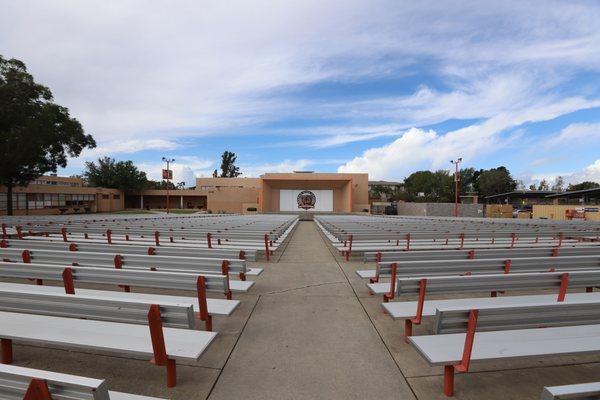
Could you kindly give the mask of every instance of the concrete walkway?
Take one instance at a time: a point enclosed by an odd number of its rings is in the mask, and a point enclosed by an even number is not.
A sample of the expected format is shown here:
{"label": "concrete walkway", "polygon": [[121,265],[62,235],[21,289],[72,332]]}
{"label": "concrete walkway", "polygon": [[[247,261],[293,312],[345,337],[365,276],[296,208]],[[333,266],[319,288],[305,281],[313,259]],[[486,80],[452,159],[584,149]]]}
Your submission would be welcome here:
{"label": "concrete walkway", "polygon": [[412,392],[361,304],[338,263],[321,237],[314,222],[300,222],[277,264],[272,264],[258,281],[256,289],[260,292],[260,297],[238,342],[224,368],[209,398],[213,400],[220,399],[358,399],[372,398],[414,399]]}

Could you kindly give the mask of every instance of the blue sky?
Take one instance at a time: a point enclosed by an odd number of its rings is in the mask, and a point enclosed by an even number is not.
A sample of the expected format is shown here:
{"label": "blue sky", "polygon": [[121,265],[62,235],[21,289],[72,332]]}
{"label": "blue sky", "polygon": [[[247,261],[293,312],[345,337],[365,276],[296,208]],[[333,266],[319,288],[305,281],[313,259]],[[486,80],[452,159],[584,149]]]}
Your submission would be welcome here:
{"label": "blue sky", "polygon": [[470,2],[420,1],[313,1],[291,2],[253,1],[132,1],[84,3],[76,1],[0,1],[0,55],[24,60],[38,81],[50,87],[59,103],[67,106],[97,140],[99,148],[84,152],[80,158],[71,161],[64,174],[80,174],[84,161],[107,155],[120,160],[132,159],[153,178],[159,177],[162,155],[175,158],[175,180],[193,184],[194,176],[209,175],[218,165],[223,150],[235,151],[244,176],[256,176],[265,172],[298,170],[368,172],[373,179],[400,180],[417,169],[450,169],[449,160],[462,156],[466,167],[487,168],[506,165],[525,185],[561,175],[569,182],[600,179],[600,3],[593,1]]}

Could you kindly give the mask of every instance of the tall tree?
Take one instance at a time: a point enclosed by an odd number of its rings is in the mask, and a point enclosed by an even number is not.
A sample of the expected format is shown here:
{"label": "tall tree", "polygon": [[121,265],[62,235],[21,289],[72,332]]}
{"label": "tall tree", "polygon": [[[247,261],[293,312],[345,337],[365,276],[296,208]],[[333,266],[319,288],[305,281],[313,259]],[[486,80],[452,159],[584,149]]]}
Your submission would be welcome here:
{"label": "tall tree", "polygon": [[512,191],[517,187],[517,183],[512,177],[509,171],[503,166],[487,170],[480,170],[476,179],[476,188],[480,196],[489,196]]}
{"label": "tall tree", "polygon": [[235,164],[237,157],[233,152],[226,151],[222,154],[221,171],[221,177],[236,177],[242,175],[238,168]]}
{"label": "tall tree", "polygon": [[460,170],[460,193],[466,193],[475,191],[476,170],[473,168],[465,168]]}
{"label": "tall tree", "polygon": [[453,178],[448,171],[440,170],[435,172],[424,170],[426,171],[418,171],[413,173],[405,179],[404,183],[406,192],[404,199],[409,200],[433,201],[437,202],[444,201],[451,201],[453,197]]}
{"label": "tall tree", "polygon": [[98,165],[94,162],[86,162],[86,167],[84,176],[90,185],[101,187],[118,189],[126,193],[131,193],[140,191],[147,187],[147,177],[145,172],[139,171],[132,161],[120,161],[116,162],[113,158],[108,157],[98,158]]}
{"label": "tall tree", "polygon": [[566,189],[569,191],[573,191],[584,190],[589,189],[600,188],[600,184],[595,182],[587,181],[585,181],[578,184],[569,184],[568,188]]}
{"label": "tall tree", "polygon": [[66,167],[69,157],[77,157],[84,148],[93,148],[96,144],[91,135],[86,135],[80,123],[70,116],[67,108],[54,103],[52,94],[49,88],[36,83],[23,62],[15,59],[6,59],[0,56],[0,184],[7,188],[7,215],[13,215],[12,193],[15,186],[23,186],[47,172],[56,171],[58,167]]}
{"label": "tall tree", "polygon": [[544,179],[542,179],[539,184],[538,186],[538,190],[542,191],[546,191],[550,190],[548,182]]}
{"label": "tall tree", "polygon": [[554,191],[561,192],[565,191],[564,190],[564,180],[562,176],[557,176],[551,189]]}

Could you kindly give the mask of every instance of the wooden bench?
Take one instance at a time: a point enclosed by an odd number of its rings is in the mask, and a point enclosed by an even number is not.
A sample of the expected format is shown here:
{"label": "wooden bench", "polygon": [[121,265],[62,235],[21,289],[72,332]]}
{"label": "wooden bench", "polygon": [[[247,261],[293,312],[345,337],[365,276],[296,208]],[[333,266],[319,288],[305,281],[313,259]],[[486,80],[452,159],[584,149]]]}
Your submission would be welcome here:
{"label": "wooden bench", "polygon": [[[373,294],[392,294],[392,299],[395,291],[395,282],[397,277],[420,277],[451,276],[489,274],[505,274],[556,271],[580,271],[600,269],[600,256],[567,256],[565,257],[542,257],[511,259],[491,259],[418,261],[402,263],[379,263],[380,268],[392,277],[390,282],[382,283],[367,283],[368,287]],[[386,296],[383,301],[390,300]]]}
{"label": "wooden bench", "polygon": [[[550,304],[558,302],[579,303],[600,301],[600,293],[591,293],[594,287],[600,286],[600,270],[596,271],[530,273],[522,274],[479,275],[423,278],[398,278],[397,283],[396,296],[417,296],[418,301],[408,301],[386,302],[382,303],[382,307],[392,318],[405,320],[405,338],[412,336],[413,324],[421,324],[423,317],[434,317],[437,309],[446,307],[475,308],[491,306],[500,306],[538,304]],[[467,298],[443,300],[426,300],[427,295],[437,295],[485,292],[492,293],[490,298]],[[557,294],[547,295],[513,296],[496,297],[498,292],[525,290],[555,290]],[[587,293],[567,294],[568,290],[586,289]]]}
{"label": "wooden bench", "polygon": [[194,309],[192,303],[161,302],[156,301],[152,302],[137,300],[127,300],[112,298],[105,296],[77,296],[73,294],[26,291],[11,290],[10,288],[0,288],[0,312],[10,312],[71,318],[75,318],[135,324],[148,324],[147,314],[150,307],[154,304],[159,305],[162,324],[168,327],[186,329],[195,329]]}
{"label": "wooden bench", "polygon": [[537,357],[589,354],[600,353],[600,303],[570,304],[564,302],[550,305],[532,305],[500,308],[496,307],[473,309],[438,309],[434,323],[434,335],[409,337],[409,341],[431,366],[444,365],[444,395],[453,396],[455,371],[467,373],[471,362],[482,362]]}
{"label": "wooden bench", "polygon": [[90,239],[78,241],[65,241],[61,238],[38,236],[30,236],[20,240],[5,240],[5,245],[10,248],[17,248],[33,250],[56,250],[73,251],[73,248],[78,251],[123,254],[156,255],[165,256],[188,257],[214,258],[223,259],[243,259],[249,261],[256,261],[256,250],[243,249],[241,250],[209,248],[171,247],[151,245],[136,244],[129,242],[126,244],[107,244],[106,241],[95,241]]}
{"label": "wooden bench", "polygon": [[[228,278],[218,275],[200,275],[155,271],[127,270],[87,267],[65,267],[53,265],[0,262],[0,277],[31,279],[40,284],[45,280],[62,282],[66,292],[70,294],[75,293],[75,282],[101,284],[118,285],[128,291],[131,286],[137,287],[192,291],[196,294],[200,320],[205,322],[206,330],[212,330],[212,315],[207,297],[205,292],[217,292],[225,294],[226,298],[231,299],[231,294]],[[143,294],[136,294],[136,299],[143,299]]]}
{"label": "wooden bench", "polygon": [[[478,249],[417,251],[364,253],[364,261],[399,263],[403,262],[414,261],[453,260],[484,259],[507,259],[535,257],[548,257],[565,256],[588,255],[600,255],[600,246],[593,243],[579,243],[576,245],[564,246],[560,247],[518,248],[494,249]],[[369,269],[365,270],[357,270],[356,273],[362,278],[376,278],[377,269]]]}
{"label": "wooden bench", "polygon": [[245,260],[225,260],[213,258],[183,257],[130,254],[102,253],[85,252],[77,251],[76,246],[72,246],[70,251],[40,250],[34,250],[0,247],[0,258],[7,261],[18,261],[51,264],[89,266],[117,268],[131,268],[178,271],[183,272],[223,274],[232,274],[239,275],[240,279],[246,280],[246,275],[258,275],[263,272],[262,268],[247,269]]}
{"label": "wooden bench", "polygon": [[151,305],[147,314],[148,326],[129,323],[119,323],[102,321],[7,312],[0,312],[0,338],[2,353],[1,363],[10,364],[13,360],[13,341],[28,343],[38,345],[56,345],[75,349],[98,350],[124,355],[142,356],[152,360],[155,365],[167,367],[167,387],[176,386],[176,360],[197,361],[217,335],[213,332],[199,331],[187,329],[163,328],[159,305]]}
{"label": "wooden bench", "polygon": [[590,383],[576,384],[548,387],[544,387],[543,391],[540,398],[542,400],[556,400],[575,399],[588,400],[600,398],[600,382],[594,382]]}
{"label": "wooden bench", "polygon": [[165,400],[157,398],[107,390],[107,383],[103,380],[28,368],[4,364],[0,364],[0,399],[53,400],[63,399],[76,400]]}
{"label": "wooden bench", "polygon": [[[24,250],[5,248],[0,248],[0,256],[3,261],[66,266],[64,265],[84,266],[131,270],[146,270],[157,271],[157,267],[152,266],[156,264],[142,264],[145,266],[132,266],[133,262],[126,266],[123,261],[123,257],[119,255],[112,256],[99,253],[82,253],[38,251],[34,252],[28,250]],[[228,261],[215,260],[219,267],[210,268],[202,267],[196,268],[192,267],[186,268],[182,265],[178,268],[169,269],[169,267],[161,266],[161,270],[166,272],[185,273],[192,273],[200,275],[211,275],[220,274],[228,278],[230,269]],[[246,292],[253,286],[254,282],[250,281],[228,280],[231,291]]]}

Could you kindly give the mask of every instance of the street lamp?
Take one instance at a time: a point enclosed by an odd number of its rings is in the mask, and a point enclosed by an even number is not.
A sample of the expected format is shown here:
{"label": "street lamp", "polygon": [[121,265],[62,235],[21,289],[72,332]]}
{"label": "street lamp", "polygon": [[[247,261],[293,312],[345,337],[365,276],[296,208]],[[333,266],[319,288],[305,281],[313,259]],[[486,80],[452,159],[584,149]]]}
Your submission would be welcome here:
{"label": "street lamp", "polygon": [[454,216],[457,217],[459,216],[459,196],[460,178],[459,165],[462,161],[462,158],[458,158],[457,160],[451,160],[451,163],[455,165],[455,174],[454,178],[455,186],[455,199]]}
{"label": "street lamp", "polygon": [[169,214],[170,207],[169,196],[169,182],[171,178],[172,180],[172,173],[170,169],[170,164],[174,162],[176,160],[174,159],[173,159],[162,157],[162,161],[166,163],[167,167],[166,170],[163,170],[163,179],[166,179],[167,183],[166,207],[166,209],[167,214]]}

